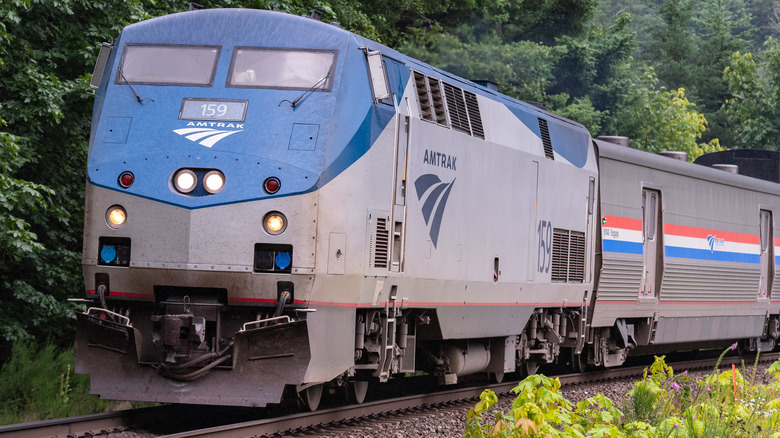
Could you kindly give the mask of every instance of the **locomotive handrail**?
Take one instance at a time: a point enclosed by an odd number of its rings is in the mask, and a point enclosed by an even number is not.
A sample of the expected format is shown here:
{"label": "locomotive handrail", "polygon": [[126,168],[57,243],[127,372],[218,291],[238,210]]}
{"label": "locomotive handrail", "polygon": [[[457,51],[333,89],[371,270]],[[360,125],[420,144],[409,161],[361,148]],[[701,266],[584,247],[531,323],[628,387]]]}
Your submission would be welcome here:
{"label": "locomotive handrail", "polygon": [[290,317],[286,315],[282,315],[282,316],[275,317],[244,323],[240,332],[243,332],[247,330],[247,326],[253,325],[270,322],[273,321],[285,319],[287,323],[291,322],[291,321]]}
{"label": "locomotive handrail", "polygon": [[109,314],[119,319],[115,321],[111,321],[125,326],[130,327],[130,318],[120,314],[109,310],[97,307],[89,307],[85,313],[88,316],[92,316],[92,311],[100,312]]}

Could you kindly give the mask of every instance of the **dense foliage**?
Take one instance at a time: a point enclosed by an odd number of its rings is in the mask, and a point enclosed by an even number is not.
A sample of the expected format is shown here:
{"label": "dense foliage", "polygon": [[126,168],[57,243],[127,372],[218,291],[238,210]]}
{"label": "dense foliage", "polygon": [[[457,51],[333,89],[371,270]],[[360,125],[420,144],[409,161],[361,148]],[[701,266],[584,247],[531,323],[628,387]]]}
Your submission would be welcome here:
{"label": "dense foliage", "polygon": [[511,392],[517,396],[508,412],[490,409],[497,404],[497,397],[490,389],[483,392],[478,403],[467,414],[464,438],[503,437],[551,438],[555,437],[666,438],[708,437],[713,438],[750,437],[780,438],[780,400],[775,396],[780,387],[780,361],[776,361],[766,371],[773,380],[767,386],[756,382],[757,357],[750,376],[744,366],[740,370],[734,368],[721,372],[717,364],[713,373],[701,379],[690,376],[687,371],[676,375],[661,355],[645,372],[642,380],[636,382],[619,409],[617,404],[601,393],[576,404],[564,398],[560,391],[560,381],[541,375],[533,375],[520,382]]}
{"label": "dense foliage", "polygon": [[[545,0],[533,1],[479,0],[200,0],[204,7],[250,7],[310,15],[314,9],[323,21],[338,21],[342,26],[468,78],[495,82],[503,93],[522,99],[545,102],[551,110],[585,124],[594,134],[631,136],[634,146],[651,151],[684,150],[693,156],[718,147],[776,148],[780,125],[777,102],[780,97],[780,57],[777,44],[779,0]],[[13,341],[47,337],[67,343],[72,329],[73,310],[65,298],[82,294],[80,262],[85,164],[92,102],[87,83],[100,42],[113,40],[125,24],[189,8],[182,0],[6,0],[0,3],[0,246],[0,362]]]}

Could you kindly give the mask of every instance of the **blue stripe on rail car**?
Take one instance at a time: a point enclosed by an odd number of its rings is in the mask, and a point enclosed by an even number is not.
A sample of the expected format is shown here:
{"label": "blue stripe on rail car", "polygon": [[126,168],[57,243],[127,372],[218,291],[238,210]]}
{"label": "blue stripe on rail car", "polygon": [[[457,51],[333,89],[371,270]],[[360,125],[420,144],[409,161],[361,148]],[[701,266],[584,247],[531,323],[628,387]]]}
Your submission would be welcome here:
{"label": "blue stripe on rail car", "polygon": [[603,244],[602,246],[604,252],[610,252],[632,254],[643,254],[643,243],[628,242],[615,240],[603,240]]}
{"label": "blue stripe on rail car", "polygon": [[720,251],[715,251],[687,248],[681,247],[665,246],[665,253],[667,257],[685,258],[690,259],[713,261],[735,262],[756,264],[760,263],[760,256],[756,254],[740,253]]}

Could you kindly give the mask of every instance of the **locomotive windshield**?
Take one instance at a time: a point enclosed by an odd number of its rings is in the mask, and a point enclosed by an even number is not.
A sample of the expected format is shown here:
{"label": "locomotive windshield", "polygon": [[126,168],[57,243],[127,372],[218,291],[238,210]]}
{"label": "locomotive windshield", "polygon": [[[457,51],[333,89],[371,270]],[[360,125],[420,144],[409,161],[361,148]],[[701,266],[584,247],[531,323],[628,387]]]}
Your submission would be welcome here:
{"label": "locomotive windshield", "polygon": [[220,50],[219,46],[154,45],[153,45],[127,44],[125,48],[115,83],[147,84],[154,85],[209,86],[212,85]]}
{"label": "locomotive windshield", "polygon": [[265,88],[303,90],[329,91],[332,86],[332,71],[335,65],[336,51],[318,51],[298,49],[282,49],[237,47],[234,52],[227,86],[238,87]]}

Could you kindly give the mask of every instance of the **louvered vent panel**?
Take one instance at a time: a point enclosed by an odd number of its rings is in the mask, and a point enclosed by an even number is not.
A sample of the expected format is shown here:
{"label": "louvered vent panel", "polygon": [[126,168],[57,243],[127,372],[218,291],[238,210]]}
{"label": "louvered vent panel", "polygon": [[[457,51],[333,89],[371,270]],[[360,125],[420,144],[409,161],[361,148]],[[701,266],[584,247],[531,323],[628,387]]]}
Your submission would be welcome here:
{"label": "louvered vent panel", "polygon": [[449,111],[450,121],[453,128],[459,131],[464,132],[470,135],[471,133],[469,126],[465,103],[462,90],[444,82],[444,87],[448,111]]}
{"label": "louvered vent panel", "polygon": [[580,283],[584,282],[585,266],[585,233],[572,231],[571,230],[569,242],[569,255],[568,278],[568,282],[576,282]]}
{"label": "louvered vent panel", "polygon": [[554,229],[551,268],[551,280],[554,282],[559,282],[582,283],[584,280],[585,266],[585,234],[581,232],[577,232],[563,229]]}
{"label": "louvered vent panel", "polygon": [[464,94],[471,128],[472,135],[479,138],[484,139],[484,131],[481,119],[481,116],[477,99],[475,94],[464,90]]}
{"label": "louvered vent panel", "polygon": [[387,219],[378,217],[376,231],[374,239],[373,258],[373,268],[382,268],[387,269],[388,265],[389,247],[389,232],[387,229]]}
{"label": "louvered vent panel", "polygon": [[437,79],[428,77],[429,85],[433,108],[435,116],[435,121],[440,124],[446,126],[447,123],[444,98],[442,94],[440,81]]}
{"label": "louvered vent panel", "polygon": [[421,116],[424,120],[434,121],[431,102],[430,101],[427,86],[426,76],[418,72],[414,72],[415,85],[416,87],[420,108]]}
{"label": "louvered vent panel", "polygon": [[569,242],[569,235],[567,230],[558,229],[554,229],[553,238],[551,273],[551,278],[553,282],[567,282]]}
{"label": "louvered vent panel", "polygon": [[548,125],[546,119],[538,118],[539,126],[544,149],[545,155],[548,159],[554,159],[553,148],[551,142]]}

